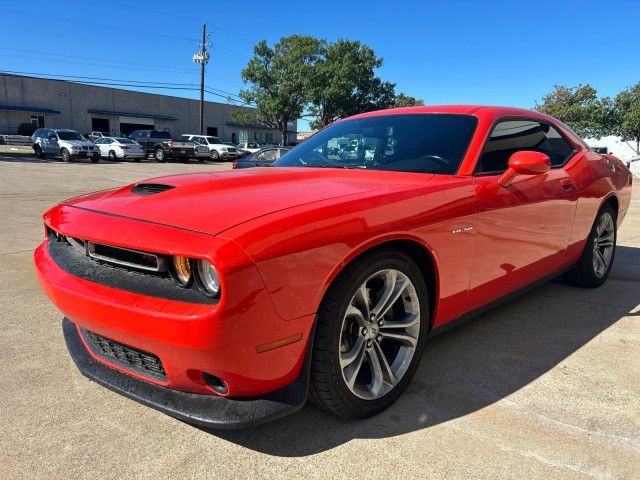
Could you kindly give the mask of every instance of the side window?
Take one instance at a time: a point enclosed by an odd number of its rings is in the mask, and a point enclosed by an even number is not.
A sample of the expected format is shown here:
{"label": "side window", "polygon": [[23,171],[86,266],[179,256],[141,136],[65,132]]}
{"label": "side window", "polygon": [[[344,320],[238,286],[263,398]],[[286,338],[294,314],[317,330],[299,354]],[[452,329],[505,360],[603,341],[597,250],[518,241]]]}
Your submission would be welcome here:
{"label": "side window", "polygon": [[551,167],[562,166],[574,152],[573,148],[559,133],[553,126],[536,121],[523,119],[521,120],[510,120],[499,122],[493,129],[481,156],[476,169],[476,173],[503,173],[508,167],[508,161],[513,153],[523,150],[531,150],[547,154],[551,160]]}
{"label": "side window", "polygon": [[97,145],[104,143],[104,139],[103,138],[99,138],[97,139],[96,139],[93,143]]}
{"label": "side window", "polygon": [[277,160],[277,150],[275,149],[270,149],[263,152],[264,156],[260,159],[266,161],[273,161]]}
{"label": "side window", "polygon": [[264,151],[256,154],[254,158],[255,161],[262,161],[266,160],[265,156],[266,152]]}

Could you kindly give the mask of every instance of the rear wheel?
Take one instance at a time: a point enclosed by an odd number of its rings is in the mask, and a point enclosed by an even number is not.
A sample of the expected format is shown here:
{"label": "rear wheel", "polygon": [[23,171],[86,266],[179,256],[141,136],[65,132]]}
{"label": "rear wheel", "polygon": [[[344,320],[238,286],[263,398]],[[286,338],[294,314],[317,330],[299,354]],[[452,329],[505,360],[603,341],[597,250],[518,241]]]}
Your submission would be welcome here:
{"label": "rear wheel", "polygon": [[355,261],[338,277],[327,293],[318,312],[312,355],[310,397],[318,405],[340,416],[362,418],[376,414],[397,400],[413,377],[423,351],[429,324],[429,308],[427,290],[422,274],[414,262],[399,250],[381,250]]}
{"label": "rear wheel", "polygon": [[578,261],[565,275],[565,279],[570,283],[581,287],[594,288],[601,286],[607,279],[612,266],[616,248],[617,234],[615,209],[607,203],[598,213],[586,243],[582,256]]}
{"label": "rear wheel", "polygon": [[71,157],[70,153],[67,149],[63,148],[61,151],[61,155],[62,161],[66,162],[70,162],[71,161]]}
{"label": "rear wheel", "polygon": [[117,157],[115,151],[111,150],[108,153],[108,159],[111,161],[116,161],[117,159]]}
{"label": "rear wheel", "polygon": [[165,153],[163,149],[159,148],[154,151],[154,158],[155,158],[157,162],[165,162]]}

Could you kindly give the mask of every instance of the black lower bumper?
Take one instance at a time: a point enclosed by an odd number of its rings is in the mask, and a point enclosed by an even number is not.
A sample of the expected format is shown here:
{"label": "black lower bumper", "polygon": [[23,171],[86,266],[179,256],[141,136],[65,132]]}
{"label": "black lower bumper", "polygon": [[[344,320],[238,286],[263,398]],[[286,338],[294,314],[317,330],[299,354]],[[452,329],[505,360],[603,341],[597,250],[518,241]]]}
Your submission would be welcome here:
{"label": "black lower bumper", "polygon": [[273,420],[295,412],[304,406],[307,396],[309,368],[306,360],[300,375],[294,382],[278,390],[257,398],[233,398],[183,392],[153,384],[115,370],[95,360],[88,352],[81,339],[77,328],[72,322],[65,318],[62,323],[65,340],[72,359],[83,375],[109,389],[185,422],[207,428],[216,429],[239,429],[253,426]]}

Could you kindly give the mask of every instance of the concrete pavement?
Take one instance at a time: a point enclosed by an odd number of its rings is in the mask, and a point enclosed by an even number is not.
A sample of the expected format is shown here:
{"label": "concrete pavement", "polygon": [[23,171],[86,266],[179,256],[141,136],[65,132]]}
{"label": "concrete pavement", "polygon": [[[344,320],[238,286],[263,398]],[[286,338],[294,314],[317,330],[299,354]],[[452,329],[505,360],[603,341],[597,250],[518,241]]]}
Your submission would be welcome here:
{"label": "concrete pavement", "polygon": [[640,195],[636,186],[631,211],[619,233],[619,246],[610,280],[598,290],[581,290],[555,281],[431,341],[413,383],[398,403],[382,414],[366,421],[346,421],[309,406],[291,417],[251,430],[223,434],[202,431],[138,404],[88,381],[77,371],[65,348],[60,326],[61,315],[39,289],[31,263],[31,253],[44,236],[40,213],[59,200],[89,191],[112,187],[159,174],[229,168],[229,164],[83,163],[71,164],[0,154],[0,304],[4,316],[0,333],[0,479],[19,478],[372,478],[537,478],[541,479],[586,478],[640,478]]}

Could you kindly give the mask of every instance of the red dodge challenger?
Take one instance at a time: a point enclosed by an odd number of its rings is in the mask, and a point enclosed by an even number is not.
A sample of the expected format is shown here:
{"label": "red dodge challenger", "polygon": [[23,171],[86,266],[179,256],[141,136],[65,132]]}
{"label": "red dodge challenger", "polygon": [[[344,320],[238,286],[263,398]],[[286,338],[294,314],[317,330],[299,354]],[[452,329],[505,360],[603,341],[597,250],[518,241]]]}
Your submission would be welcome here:
{"label": "red dodge challenger", "polygon": [[62,325],[69,352],[82,374],[110,389],[187,422],[213,428],[240,428],[280,417],[301,408],[309,396],[316,404],[344,417],[368,417],[391,405],[403,393],[417,368],[428,337],[557,275],[580,287],[599,287],[607,278],[614,258],[617,230],[629,208],[632,177],[623,163],[613,156],[596,154],[564,124],[544,114],[521,109],[479,106],[432,106],[377,111],[341,120],[320,131],[267,168],[169,176],[73,198],[52,208],[44,214],[45,238],[34,254],[35,269],[45,292],[65,316]]}

